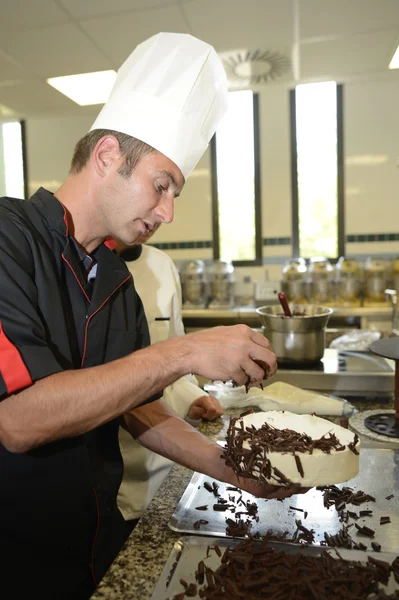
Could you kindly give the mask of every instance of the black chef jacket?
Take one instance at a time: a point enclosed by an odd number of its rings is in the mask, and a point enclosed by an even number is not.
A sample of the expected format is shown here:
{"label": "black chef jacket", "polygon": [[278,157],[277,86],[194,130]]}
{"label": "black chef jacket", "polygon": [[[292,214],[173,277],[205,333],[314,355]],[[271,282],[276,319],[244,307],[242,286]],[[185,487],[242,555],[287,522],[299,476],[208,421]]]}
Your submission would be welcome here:
{"label": "black chef jacket", "polygon": [[[52,194],[41,188],[29,201],[0,198],[0,401],[45,377],[66,370],[85,368],[110,362],[149,344],[148,329],[142,305],[125,264],[103,243],[92,253],[97,263],[97,274],[91,298],[74,241],[69,234],[65,210]],[[118,418],[88,433],[50,443],[22,454],[10,453],[0,443],[0,597],[20,599],[29,596],[52,600],[87,598],[123,544],[123,520],[117,508],[116,498],[122,475],[122,463],[118,442]]]}

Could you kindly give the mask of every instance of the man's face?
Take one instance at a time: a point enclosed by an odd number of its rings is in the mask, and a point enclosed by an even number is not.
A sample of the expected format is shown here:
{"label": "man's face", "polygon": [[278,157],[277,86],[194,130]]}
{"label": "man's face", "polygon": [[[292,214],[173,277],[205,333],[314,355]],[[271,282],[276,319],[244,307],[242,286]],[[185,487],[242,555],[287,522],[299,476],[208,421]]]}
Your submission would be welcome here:
{"label": "man's face", "polygon": [[174,198],[180,194],[184,184],[184,179],[180,169],[169,159],[157,151],[144,156],[136,166],[131,176],[127,179],[121,176],[118,171],[124,160],[121,156],[115,160],[101,187],[99,205],[100,215],[109,235],[118,238],[127,245],[132,245],[140,236],[144,235],[162,223],[169,223],[173,220],[174,210]]}

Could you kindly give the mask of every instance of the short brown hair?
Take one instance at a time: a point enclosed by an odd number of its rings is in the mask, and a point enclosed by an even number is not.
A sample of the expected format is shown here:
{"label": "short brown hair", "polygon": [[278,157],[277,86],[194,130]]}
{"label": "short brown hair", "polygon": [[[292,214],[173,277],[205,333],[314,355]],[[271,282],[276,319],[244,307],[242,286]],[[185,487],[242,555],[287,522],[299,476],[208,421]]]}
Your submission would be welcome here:
{"label": "short brown hair", "polygon": [[120,147],[121,155],[125,157],[125,161],[119,170],[120,175],[126,178],[130,177],[135,167],[143,156],[156,150],[140,140],[126,134],[111,130],[103,129],[94,129],[79,140],[75,147],[71,165],[70,174],[78,174],[86,165],[94,148],[99,140],[103,137],[111,135],[117,139]]}

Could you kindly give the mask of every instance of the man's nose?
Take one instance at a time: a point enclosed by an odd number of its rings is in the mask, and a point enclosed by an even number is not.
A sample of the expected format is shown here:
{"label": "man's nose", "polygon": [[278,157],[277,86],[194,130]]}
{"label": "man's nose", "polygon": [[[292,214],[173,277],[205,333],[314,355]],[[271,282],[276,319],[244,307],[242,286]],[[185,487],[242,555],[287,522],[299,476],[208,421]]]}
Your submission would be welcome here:
{"label": "man's nose", "polygon": [[159,220],[164,223],[172,223],[174,216],[174,197],[170,194],[166,194],[162,199],[157,208],[156,213]]}

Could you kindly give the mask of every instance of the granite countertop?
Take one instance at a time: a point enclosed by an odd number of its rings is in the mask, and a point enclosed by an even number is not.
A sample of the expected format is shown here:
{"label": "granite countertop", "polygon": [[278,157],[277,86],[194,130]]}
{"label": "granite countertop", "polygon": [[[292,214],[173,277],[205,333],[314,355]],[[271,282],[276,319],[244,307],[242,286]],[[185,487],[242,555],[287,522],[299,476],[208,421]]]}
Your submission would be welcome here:
{"label": "granite countertop", "polygon": [[[113,600],[150,600],[151,596],[175,541],[183,534],[174,532],[168,528],[168,523],[175,507],[183,494],[194,472],[179,465],[174,465],[141,519],[107,573],[96,592],[92,595],[92,600],[104,599]],[[230,415],[237,414],[230,410],[225,412],[224,416],[213,422],[202,422],[199,429],[203,433],[210,438],[216,440],[224,439]],[[366,401],[358,402],[351,400],[358,410],[387,409],[393,409],[393,401],[384,402]],[[340,417],[330,419],[339,423]]]}

